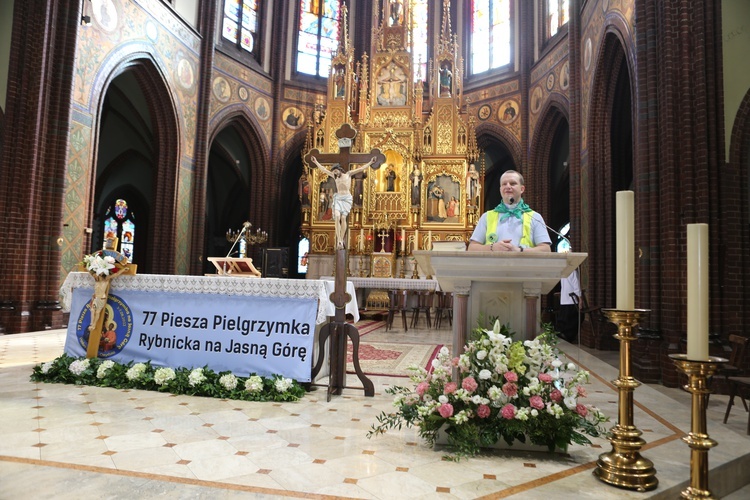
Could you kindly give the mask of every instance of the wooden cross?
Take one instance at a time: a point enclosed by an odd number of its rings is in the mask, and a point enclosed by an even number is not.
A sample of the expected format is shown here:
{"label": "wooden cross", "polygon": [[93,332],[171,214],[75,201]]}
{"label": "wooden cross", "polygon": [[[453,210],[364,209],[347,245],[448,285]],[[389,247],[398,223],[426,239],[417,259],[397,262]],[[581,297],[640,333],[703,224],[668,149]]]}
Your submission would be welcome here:
{"label": "wooden cross", "polygon": [[[334,292],[330,298],[335,307],[334,321],[324,326],[320,333],[319,342],[320,355],[317,363],[313,370],[313,380],[322,366],[325,343],[329,336],[332,336],[330,352],[330,370],[328,392],[328,400],[331,394],[340,394],[344,386],[347,352],[347,336],[352,340],[354,365],[356,373],[363,384],[366,396],[374,396],[374,385],[364,374],[359,365],[359,333],[355,327],[346,323],[345,305],[352,299],[346,292],[346,249],[339,247],[336,253],[335,280]],[[377,148],[367,153],[352,153],[351,148],[357,132],[346,122],[336,132],[339,149],[339,153],[322,153],[317,149],[311,150],[303,159],[310,166],[313,157],[320,163],[332,164],[337,162],[345,172],[349,172],[352,164],[364,164],[374,159],[370,167],[376,171],[386,160],[385,155]],[[348,241],[346,235],[342,235],[344,241]]]}

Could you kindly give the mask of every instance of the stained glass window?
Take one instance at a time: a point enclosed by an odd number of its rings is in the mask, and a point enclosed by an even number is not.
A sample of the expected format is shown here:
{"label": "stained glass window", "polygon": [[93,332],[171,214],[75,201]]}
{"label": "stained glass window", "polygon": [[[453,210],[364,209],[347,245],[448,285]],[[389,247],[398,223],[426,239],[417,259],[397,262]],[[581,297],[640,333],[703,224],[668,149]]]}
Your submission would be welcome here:
{"label": "stained glass window", "polygon": [[547,5],[547,26],[548,38],[552,37],[558,32],[561,27],[569,21],[569,0],[548,0]]}
{"label": "stained glass window", "polygon": [[511,0],[472,0],[471,46],[471,70],[472,74],[480,73],[504,66],[511,62]]}
{"label": "stained glass window", "polygon": [[297,58],[297,72],[320,76],[327,77],[330,69],[332,54],[338,45],[340,8],[339,0],[300,0]]}
{"label": "stained glass window", "polygon": [[427,0],[411,0],[410,6],[413,42],[413,69],[415,82],[420,75],[422,80],[427,80],[428,42],[429,8]]}
{"label": "stained glass window", "polygon": [[126,200],[122,199],[117,199],[114,205],[109,207],[106,213],[104,222],[102,247],[104,247],[108,239],[113,239],[117,238],[119,242],[119,252],[132,261],[134,256],[134,246],[136,230],[135,214],[129,208]]}
{"label": "stained glass window", "polygon": [[258,28],[258,0],[225,0],[224,7],[222,30],[222,36],[244,50],[250,53],[254,52],[256,45],[256,40]]}

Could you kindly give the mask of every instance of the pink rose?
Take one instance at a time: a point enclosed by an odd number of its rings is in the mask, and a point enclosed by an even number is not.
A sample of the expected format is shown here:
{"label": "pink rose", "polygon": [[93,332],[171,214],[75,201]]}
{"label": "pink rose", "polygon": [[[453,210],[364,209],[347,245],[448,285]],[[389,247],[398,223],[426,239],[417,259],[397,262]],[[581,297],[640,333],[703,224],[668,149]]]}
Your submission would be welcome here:
{"label": "pink rose", "polygon": [[538,379],[542,382],[547,383],[551,383],[553,379],[552,376],[547,373],[542,373],[538,375]]}
{"label": "pink rose", "polygon": [[509,382],[508,382],[502,386],[502,390],[504,394],[510,397],[512,397],[516,395],[518,391],[517,385],[513,383]]}
{"label": "pink rose", "polygon": [[481,418],[485,418],[489,417],[491,413],[491,408],[487,405],[481,404],[477,409],[477,415]]}
{"label": "pink rose", "polygon": [[507,404],[502,408],[501,413],[502,417],[506,419],[510,420],[514,418],[516,413],[516,408],[511,404]]}
{"label": "pink rose", "polygon": [[583,386],[579,385],[576,387],[578,397],[587,397],[587,393],[585,388]]}
{"label": "pink rose", "polygon": [[444,418],[448,418],[452,416],[454,410],[452,405],[448,403],[446,403],[441,405],[438,409],[439,414]]}
{"label": "pink rose", "polygon": [[418,384],[416,388],[416,391],[419,396],[422,397],[429,387],[429,385],[427,382],[423,381]]}
{"label": "pink rose", "polygon": [[518,376],[515,372],[511,371],[509,371],[504,374],[506,381],[511,382],[517,382],[518,380]]}
{"label": "pink rose", "polygon": [[453,367],[457,367],[459,364],[459,357],[455,357],[451,359],[451,364]]}
{"label": "pink rose", "polygon": [[478,385],[476,381],[473,377],[468,377],[462,380],[462,388],[467,391],[467,392],[472,393],[477,389]]}
{"label": "pink rose", "polygon": [[578,403],[576,406],[576,412],[582,417],[586,417],[588,413],[588,409],[584,404]]}
{"label": "pink rose", "polygon": [[454,382],[447,382],[444,388],[444,394],[448,395],[454,393],[457,389],[458,388],[456,383]]}
{"label": "pink rose", "polygon": [[563,399],[562,393],[557,389],[554,389],[550,394],[550,399],[556,403],[560,403]]}
{"label": "pink rose", "polygon": [[530,406],[538,410],[540,410],[544,408],[544,402],[540,395],[535,395],[530,398],[529,402]]}

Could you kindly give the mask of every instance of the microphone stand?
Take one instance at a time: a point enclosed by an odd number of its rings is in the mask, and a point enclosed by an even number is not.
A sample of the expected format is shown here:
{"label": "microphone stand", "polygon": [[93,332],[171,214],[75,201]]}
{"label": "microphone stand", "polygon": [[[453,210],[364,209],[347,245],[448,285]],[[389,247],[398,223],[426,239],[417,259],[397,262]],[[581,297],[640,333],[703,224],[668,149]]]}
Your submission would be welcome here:
{"label": "microphone stand", "polygon": [[244,224],[243,222],[243,228],[233,243],[232,246],[229,251],[225,258],[229,258],[238,242],[243,236],[246,231],[250,226],[251,225],[249,222],[245,222]]}

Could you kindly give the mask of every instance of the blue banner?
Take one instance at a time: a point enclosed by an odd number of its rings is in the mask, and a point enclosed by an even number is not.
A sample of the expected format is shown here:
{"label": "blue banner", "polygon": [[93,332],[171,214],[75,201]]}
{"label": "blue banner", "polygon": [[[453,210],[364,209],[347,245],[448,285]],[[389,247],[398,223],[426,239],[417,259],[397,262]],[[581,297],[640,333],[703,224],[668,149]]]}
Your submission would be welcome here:
{"label": "blue banner", "polygon": [[[277,374],[303,382],[310,382],[317,307],[317,300],[313,298],[300,298],[119,291],[108,296],[98,356],[121,363],[150,361],[155,366],[193,368],[206,366],[216,372],[230,371],[239,376],[247,376],[253,373],[264,376]],[[67,355],[78,357],[86,356],[91,318],[89,303],[94,289],[74,289],[65,348]]]}

